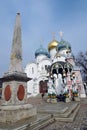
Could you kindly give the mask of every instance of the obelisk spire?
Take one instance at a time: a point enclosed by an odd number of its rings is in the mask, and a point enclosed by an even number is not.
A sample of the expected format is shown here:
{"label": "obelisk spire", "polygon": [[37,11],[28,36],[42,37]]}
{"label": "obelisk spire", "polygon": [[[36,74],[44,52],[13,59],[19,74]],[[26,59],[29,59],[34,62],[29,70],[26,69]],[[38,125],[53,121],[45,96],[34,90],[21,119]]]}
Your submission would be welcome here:
{"label": "obelisk spire", "polygon": [[21,34],[21,30],[20,17],[20,13],[17,13],[16,17],[16,21],[14,31],[13,37],[12,48],[10,62],[9,72],[14,72],[15,71],[22,72],[23,71],[22,66],[22,47]]}

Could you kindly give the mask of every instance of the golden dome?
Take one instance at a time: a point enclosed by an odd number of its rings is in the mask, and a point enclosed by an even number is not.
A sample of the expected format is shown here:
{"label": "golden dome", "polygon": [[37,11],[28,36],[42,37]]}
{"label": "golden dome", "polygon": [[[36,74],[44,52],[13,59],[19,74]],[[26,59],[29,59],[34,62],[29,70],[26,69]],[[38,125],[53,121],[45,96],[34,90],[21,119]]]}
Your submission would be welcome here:
{"label": "golden dome", "polygon": [[48,49],[49,51],[54,48],[58,45],[58,41],[54,40],[48,44]]}

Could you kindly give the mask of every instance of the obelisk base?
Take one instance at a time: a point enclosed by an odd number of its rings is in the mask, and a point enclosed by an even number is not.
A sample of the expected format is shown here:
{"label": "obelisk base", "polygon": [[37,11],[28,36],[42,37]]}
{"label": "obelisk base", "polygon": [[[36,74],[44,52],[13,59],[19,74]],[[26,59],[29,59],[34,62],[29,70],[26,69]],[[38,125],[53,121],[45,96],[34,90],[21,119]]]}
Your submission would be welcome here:
{"label": "obelisk base", "polygon": [[30,104],[26,104],[22,105],[18,105],[4,106],[0,106],[0,115],[1,119],[0,117],[0,122],[5,123],[14,123],[23,119],[23,120],[26,119],[33,117],[37,115],[36,108],[34,107]]}

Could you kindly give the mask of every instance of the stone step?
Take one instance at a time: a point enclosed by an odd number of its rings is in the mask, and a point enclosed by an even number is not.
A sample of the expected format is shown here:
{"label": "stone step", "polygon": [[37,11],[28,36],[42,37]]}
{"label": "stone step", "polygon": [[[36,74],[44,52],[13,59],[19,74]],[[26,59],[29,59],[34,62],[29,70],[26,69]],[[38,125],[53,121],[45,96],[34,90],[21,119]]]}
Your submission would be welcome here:
{"label": "stone step", "polygon": [[[71,110],[66,114],[66,116],[64,116],[63,117],[62,116],[61,117],[58,115],[53,114],[53,115],[47,115],[47,116],[45,116],[44,118],[42,118],[34,122],[28,128],[29,128],[29,130],[38,130],[47,125],[46,125],[51,123],[55,121],[59,121],[62,122],[63,121],[63,122],[73,122],[74,119],[80,107],[80,105],[77,105],[75,104]],[[67,116],[68,115],[68,116]],[[27,130],[28,130],[28,129]]]}
{"label": "stone step", "polygon": [[38,130],[47,125],[48,124],[49,124],[55,121],[71,122],[73,122],[74,119],[80,107],[80,105],[76,104],[74,104],[72,108],[66,112],[65,112],[63,116],[59,117],[61,116],[59,115],[52,114],[54,115],[50,114],[46,114],[46,116],[40,118],[39,116],[39,119],[32,123],[28,126],[28,129],[25,129],[28,130],[29,129],[30,130]]}
{"label": "stone step", "polygon": [[70,113],[68,117],[63,117],[55,116],[55,120],[57,121],[64,122],[74,122],[72,121],[76,118],[75,117],[77,114],[80,107],[80,105],[79,105],[72,111],[71,115]]}
{"label": "stone step", "polygon": [[51,114],[55,114],[53,113],[58,114],[60,114],[65,113],[68,109],[68,107],[66,107],[61,110],[52,110],[48,109],[50,110],[46,109],[48,110],[41,109],[37,111],[38,113]]}
{"label": "stone step", "polygon": [[[68,110],[65,112],[59,115],[53,114],[46,114],[48,113],[44,114],[39,114],[37,115],[37,119],[34,121],[30,123],[27,122],[25,125],[21,125],[21,127],[19,127],[12,129],[12,128],[8,130],[38,130],[46,126],[47,125],[52,123],[56,121],[61,122],[73,122],[74,119],[77,114],[78,110],[79,110],[80,106],[79,104],[74,104],[73,107],[70,108],[70,110]],[[1,130],[5,130],[7,129],[3,129]]]}
{"label": "stone step", "polygon": [[66,109],[68,110],[63,113],[62,113],[55,115],[54,113],[54,116],[61,117],[63,118],[64,117],[68,118],[75,110],[78,106],[78,104],[74,104],[73,106],[72,104],[72,107],[68,109]]}
{"label": "stone step", "polygon": [[60,110],[56,109],[46,109],[42,108],[38,110],[38,113],[42,114],[40,113],[47,114],[53,114],[54,116],[63,117],[69,117],[69,116],[76,108],[77,106],[78,108],[78,103],[71,105],[71,107],[69,107],[61,108],[61,110],[59,109]]}
{"label": "stone step", "polygon": [[28,126],[29,130],[38,130],[50,123],[54,122],[55,120],[53,116],[54,115],[48,115],[40,119],[35,121],[35,122],[32,123]]}
{"label": "stone step", "polygon": [[[38,107],[38,111],[37,116],[33,121],[33,119],[22,123],[18,123],[17,121],[17,127],[11,126],[9,130],[38,130],[46,126],[47,125],[56,121],[61,122],[73,122],[74,119],[77,114],[78,111],[80,107],[79,103],[61,103],[63,102],[56,104],[43,104]],[[7,127],[3,127],[1,130],[7,130],[5,129],[4,128],[8,128]],[[1,124],[0,126],[1,128]]]}

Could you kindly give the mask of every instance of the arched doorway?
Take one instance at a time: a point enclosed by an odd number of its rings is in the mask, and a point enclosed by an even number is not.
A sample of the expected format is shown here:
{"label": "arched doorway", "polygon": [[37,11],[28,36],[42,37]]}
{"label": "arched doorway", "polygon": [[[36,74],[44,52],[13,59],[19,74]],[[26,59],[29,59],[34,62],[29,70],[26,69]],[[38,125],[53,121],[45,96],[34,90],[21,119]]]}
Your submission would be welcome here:
{"label": "arched doorway", "polygon": [[39,83],[39,92],[42,93],[47,93],[48,88],[47,87],[47,80],[43,80],[45,81],[41,80]]}
{"label": "arched doorway", "polygon": [[63,74],[63,68],[62,67],[58,69],[58,73],[61,74]]}

